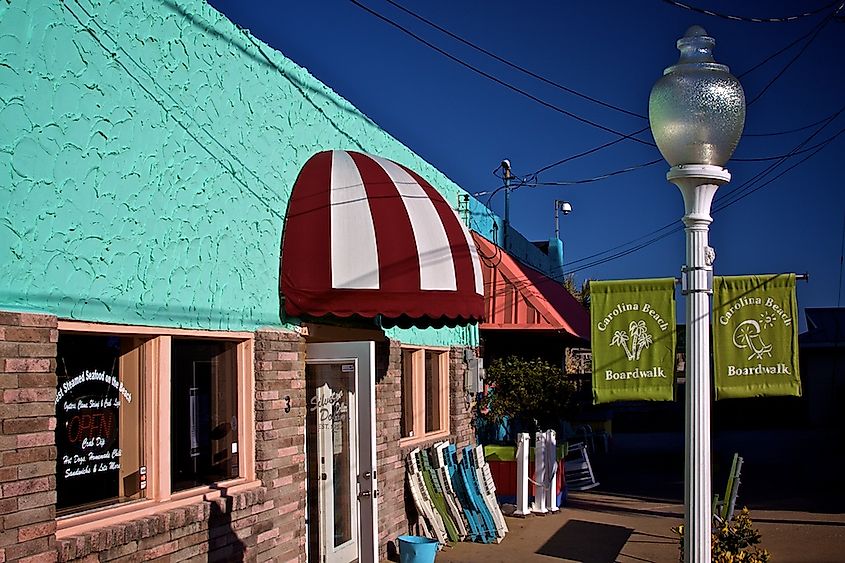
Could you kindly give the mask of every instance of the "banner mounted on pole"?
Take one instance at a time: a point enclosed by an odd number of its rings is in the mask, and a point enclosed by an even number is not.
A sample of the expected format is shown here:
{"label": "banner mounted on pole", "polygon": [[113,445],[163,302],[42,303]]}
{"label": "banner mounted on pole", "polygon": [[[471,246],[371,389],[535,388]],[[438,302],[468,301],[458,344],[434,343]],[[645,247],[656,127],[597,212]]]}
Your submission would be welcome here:
{"label": "banner mounted on pole", "polygon": [[714,277],[713,321],[714,371],[716,399],[774,396],[801,396],[802,391],[799,373],[797,327],[798,319],[795,292],[795,274]]}
{"label": "banner mounted on pole", "polygon": [[676,340],[675,321],[675,280],[663,279],[590,282],[591,310],[591,341],[593,360],[593,404],[617,401],[641,400],[668,401],[674,400],[674,369]]}

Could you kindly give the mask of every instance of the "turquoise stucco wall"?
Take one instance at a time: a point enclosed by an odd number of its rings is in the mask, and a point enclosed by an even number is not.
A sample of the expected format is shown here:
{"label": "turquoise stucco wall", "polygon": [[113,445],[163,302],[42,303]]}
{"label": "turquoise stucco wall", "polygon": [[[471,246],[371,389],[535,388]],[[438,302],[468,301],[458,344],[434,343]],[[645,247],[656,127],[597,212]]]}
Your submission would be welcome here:
{"label": "turquoise stucco wall", "polygon": [[[48,312],[63,318],[102,322],[228,330],[251,330],[263,326],[285,326],[279,311],[279,259],[283,219],[290,190],[301,166],[313,153],[327,149],[353,149],[378,154],[405,164],[429,180],[455,207],[463,190],[299,66],[234,26],[230,21],[200,0],[32,0],[0,3],[0,261],[0,310]],[[440,345],[476,340],[475,331],[461,329],[390,331],[405,342]],[[490,237],[494,217],[476,210],[480,204],[472,200],[473,227]]]}

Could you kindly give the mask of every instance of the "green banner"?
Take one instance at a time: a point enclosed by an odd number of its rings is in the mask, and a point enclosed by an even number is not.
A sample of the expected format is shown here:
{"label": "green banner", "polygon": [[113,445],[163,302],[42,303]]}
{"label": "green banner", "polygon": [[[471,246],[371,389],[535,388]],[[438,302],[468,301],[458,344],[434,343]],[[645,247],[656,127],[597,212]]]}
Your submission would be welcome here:
{"label": "green banner", "polygon": [[713,317],[714,376],[717,399],[771,396],[801,396],[801,385],[798,368],[797,309],[795,294],[795,274],[714,277]]}
{"label": "green banner", "polygon": [[616,401],[640,400],[669,401],[674,400],[674,370],[676,337],[675,326],[675,280],[665,279],[590,282],[591,314],[591,335],[593,378],[593,400],[595,404]]}

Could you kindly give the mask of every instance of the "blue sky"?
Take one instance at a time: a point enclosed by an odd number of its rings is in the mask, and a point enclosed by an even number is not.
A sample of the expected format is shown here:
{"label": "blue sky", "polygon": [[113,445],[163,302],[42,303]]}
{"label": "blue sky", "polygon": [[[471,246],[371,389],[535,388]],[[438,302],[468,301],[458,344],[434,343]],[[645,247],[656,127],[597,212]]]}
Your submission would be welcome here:
{"label": "blue sky", "polygon": [[[689,5],[743,18],[776,18],[820,11],[790,22],[756,23],[697,13],[660,0],[540,2],[426,2],[406,0],[334,0],[303,2],[258,0],[210,0],[214,7],[302,66],[471,193],[491,192],[502,184],[491,172],[507,157],[517,177],[538,179],[512,192],[511,224],[531,240],[547,239],[554,234],[553,203],[556,198],[572,202],[573,212],[559,221],[567,271],[574,271],[578,280],[677,276],[684,259],[681,195],[665,178],[667,163],[641,165],[661,158],[648,129],[637,137],[646,143],[624,140],[583,157],[570,158],[620,138],[606,129],[629,134],[647,126],[647,102],[652,85],[679,56],[674,43],[691,24],[702,25],[716,40],[715,58],[739,77],[749,102],[745,133],[728,167],[734,178],[717,192],[711,229],[716,275],[809,272],[810,282],[798,282],[799,307],[834,306],[844,298],[840,274],[845,221],[845,189],[838,169],[845,145],[845,73],[841,54],[845,46],[845,19],[830,17],[837,5],[827,0],[744,2],[688,0]],[[509,66],[432,27],[412,13],[501,58],[558,85],[552,85]],[[361,7],[357,3],[401,26],[465,64],[458,63]],[[564,185],[542,185],[591,179],[630,168],[636,169],[597,181]],[[501,191],[488,202],[494,212],[504,214]],[[657,237],[663,237],[623,256],[614,256]],[[754,160],[787,155],[802,151],[784,160]],[[534,173],[566,158],[565,163]]]}

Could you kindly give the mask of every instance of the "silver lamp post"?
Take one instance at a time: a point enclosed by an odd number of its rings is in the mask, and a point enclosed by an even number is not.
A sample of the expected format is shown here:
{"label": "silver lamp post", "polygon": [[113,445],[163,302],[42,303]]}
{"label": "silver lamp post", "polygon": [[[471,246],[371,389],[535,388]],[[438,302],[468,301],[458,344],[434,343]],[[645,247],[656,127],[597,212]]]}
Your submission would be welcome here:
{"label": "silver lamp post", "polygon": [[651,91],[649,102],[650,126],[658,148],[671,167],[666,178],[680,189],[685,204],[686,265],[683,269],[682,285],[686,300],[685,488],[684,559],[686,563],[710,563],[712,519],[711,506],[710,408],[711,399],[709,333],[712,265],[715,254],[708,244],[711,204],[717,188],[730,180],[730,173],[723,167],[736,147],[743,129],[745,117],[745,99],[742,87],[726,66],[715,62],[711,53],[715,42],[700,26],[693,26],[676,42],[681,54],[677,64],[666,69]]}

